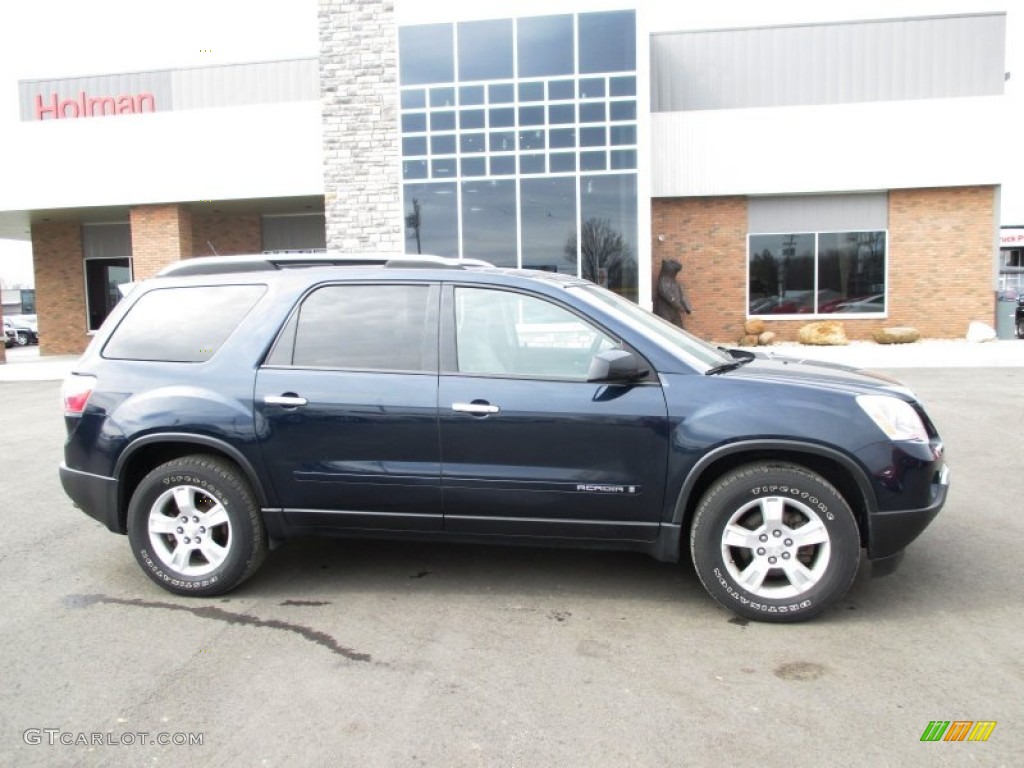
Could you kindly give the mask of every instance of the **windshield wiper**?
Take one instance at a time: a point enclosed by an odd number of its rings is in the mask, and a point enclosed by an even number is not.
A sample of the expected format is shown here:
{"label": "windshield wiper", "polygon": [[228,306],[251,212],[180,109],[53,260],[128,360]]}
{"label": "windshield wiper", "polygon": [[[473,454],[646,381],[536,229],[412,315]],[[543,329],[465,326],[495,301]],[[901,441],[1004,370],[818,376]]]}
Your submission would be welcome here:
{"label": "windshield wiper", "polygon": [[734,370],[750,362],[753,358],[752,356],[737,359],[715,366],[706,371],[704,375],[715,375]]}

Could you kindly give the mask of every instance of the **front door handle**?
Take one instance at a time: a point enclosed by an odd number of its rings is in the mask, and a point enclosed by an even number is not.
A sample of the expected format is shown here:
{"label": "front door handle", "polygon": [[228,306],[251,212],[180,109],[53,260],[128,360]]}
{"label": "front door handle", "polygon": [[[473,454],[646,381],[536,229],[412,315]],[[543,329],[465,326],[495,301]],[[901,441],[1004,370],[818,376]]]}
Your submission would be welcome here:
{"label": "front door handle", "polygon": [[263,398],[266,405],[276,405],[286,407],[296,407],[305,406],[309,401],[305,398],[290,393],[278,396],[268,395]]}
{"label": "front door handle", "polygon": [[490,415],[500,413],[501,407],[480,401],[475,401],[470,403],[454,402],[451,407],[454,412],[467,413],[473,415]]}

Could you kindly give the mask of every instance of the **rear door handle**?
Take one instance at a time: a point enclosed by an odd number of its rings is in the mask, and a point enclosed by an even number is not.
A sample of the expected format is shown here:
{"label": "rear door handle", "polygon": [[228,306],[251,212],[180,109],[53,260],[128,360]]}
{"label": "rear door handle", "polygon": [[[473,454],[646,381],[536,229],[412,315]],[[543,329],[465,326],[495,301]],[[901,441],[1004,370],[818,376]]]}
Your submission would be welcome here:
{"label": "rear door handle", "polygon": [[268,395],[264,397],[265,404],[272,405],[276,405],[286,407],[297,407],[304,406],[308,403],[307,399],[290,393],[278,396]]}
{"label": "rear door handle", "polygon": [[451,407],[454,412],[467,413],[473,415],[490,415],[500,413],[500,407],[483,402],[474,402],[470,403],[454,402]]}

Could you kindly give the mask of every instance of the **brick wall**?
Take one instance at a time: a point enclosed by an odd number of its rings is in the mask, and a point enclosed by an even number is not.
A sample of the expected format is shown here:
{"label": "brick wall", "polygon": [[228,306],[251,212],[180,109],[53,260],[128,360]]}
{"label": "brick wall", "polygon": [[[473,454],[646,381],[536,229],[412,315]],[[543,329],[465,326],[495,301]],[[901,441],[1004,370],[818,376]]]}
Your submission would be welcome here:
{"label": "brick wall", "polygon": [[398,123],[398,88],[397,39],[393,0],[321,0],[319,7],[320,75],[327,246],[329,250],[402,251],[404,247]]}
{"label": "brick wall", "polygon": [[259,214],[206,214],[192,213],[192,256],[204,256],[223,255],[258,254],[262,249],[262,222]]}
{"label": "brick wall", "polygon": [[82,354],[90,339],[87,330],[86,307],[84,288],[84,266],[80,223],[76,222],[40,222],[32,225],[32,242],[37,311],[40,334],[40,352],[45,355]]}
{"label": "brick wall", "polygon": [[657,281],[663,259],[675,259],[683,265],[678,278],[686,292],[694,313],[683,318],[684,328],[703,338],[720,341],[735,341],[742,333],[746,298],[745,271],[747,220],[746,198],[741,197],[718,197],[710,198],[652,199],[652,234],[654,238],[652,257],[653,280]]}
{"label": "brick wall", "polygon": [[[907,325],[917,328],[925,338],[963,338],[971,320],[994,324],[993,265],[996,220],[994,187],[985,186],[929,189],[894,190],[889,193],[888,290],[888,318],[876,320],[841,320],[848,338],[865,341],[880,327]],[[683,319],[685,327],[703,338],[733,344],[742,334],[746,303],[746,257],[747,214],[745,197],[707,198],[658,199],[652,200],[653,276],[656,280],[663,258],[676,258],[684,265],[680,277],[695,312]],[[800,327],[810,320],[765,320],[767,329],[775,332],[780,340],[794,341]]]}
{"label": "brick wall", "polygon": [[133,279],[137,281],[153,276],[165,266],[193,255],[192,219],[190,211],[184,206],[172,204],[137,206],[130,209],[130,219],[132,246]]}

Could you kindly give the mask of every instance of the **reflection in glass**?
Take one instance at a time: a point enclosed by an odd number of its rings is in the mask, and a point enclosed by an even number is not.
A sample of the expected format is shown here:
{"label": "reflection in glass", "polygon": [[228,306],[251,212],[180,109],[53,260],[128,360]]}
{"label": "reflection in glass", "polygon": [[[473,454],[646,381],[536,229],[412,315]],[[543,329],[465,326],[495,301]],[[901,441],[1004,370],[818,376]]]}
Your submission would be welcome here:
{"label": "reflection in glass", "polygon": [[624,71],[632,71],[636,69],[636,36],[634,11],[619,11],[598,13],[580,14],[578,24],[579,58],[579,73],[590,73]]}
{"label": "reflection in glass", "polygon": [[520,183],[522,246],[522,267],[576,274],[575,256],[570,263],[564,256],[565,243],[575,239],[576,229],[576,178],[545,178],[541,179],[524,179]]}
{"label": "reflection in glass", "polygon": [[557,16],[544,16],[519,19],[517,23],[518,68],[520,77],[537,77],[568,74],[573,74],[575,70],[573,59],[574,44],[573,39],[573,18],[570,14]]}
{"label": "reflection in glass", "polygon": [[611,170],[623,170],[636,169],[637,165],[637,155],[636,150],[613,150],[610,155],[611,160],[610,165]]}
{"label": "reflection in glass", "polygon": [[440,159],[432,160],[431,165],[431,169],[432,177],[437,178],[450,178],[456,176],[456,160],[453,158],[444,158]]}
{"label": "reflection in glass", "polygon": [[480,85],[474,85],[472,86],[461,86],[459,89],[459,101],[462,106],[480,105],[484,104],[484,86]]}
{"label": "reflection in glass", "polygon": [[460,128],[464,130],[467,129],[480,129],[484,127],[485,123],[485,114],[483,110],[464,110],[460,112],[459,118]]}
{"label": "reflection in glass", "polygon": [[430,127],[431,131],[455,130],[455,111],[439,111],[430,113]]}
{"label": "reflection in glass", "polygon": [[543,106],[519,107],[519,126],[544,125],[544,117],[545,111]]}
{"label": "reflection in glass", "polygon": [[511,108],[490,109],[490,125],[492,128],[501,127],[513,127],[515,124],[515,111]]}
{"label": "reflection in glass", "polygon": [[460,135],[460,151],[465,154],[480,153],[485,151],[485,134],[481,133],[471,133]]}
{"label": "reflection in glass", "polygon": [[460,161],[461,174],[464,176],[482,176],[486,175],[486,160],[482,157],[467,157]]}
{"label": "reflection in glass", "polygon": [[499,266],[516,267],[517,235],[515,182],[511,180],[462,181],[463,256],[469,258],[479,258]]}
{"label": "reflection in glass", "polygon": [[519,83],[519,102],[540,101],[544,101],[544,84],[540,82]]}
{"label": "reflection in glass", "polygon": [[462,22],[458,24],[458,68],[460,81],[486,80],[512,78],[513,74],[512,19],[501,19],[484,21]]}
{"label": "reflection in glass", "polygon": [[811,233],[791,233],[787,234],[751,235],[749,239],[749,311],[750,315],[814,313],[814,260],[815,236]]}
{"label": "reflection in glass", "polygon": [[605,102],[596,102],[594,103],[584,103],[580,105],[579,116],[580,123],[604,122],[606,118]]}
{"label": "reflection in glass", "polygon": [[615,125],[610,127],[610,143],[613,145],[633,145],[637,143],[636,125]]}
{"label": "reflection in glass", "polygon": [[573,80],[560,80],[548,82],[548,96],[549,100],[572,100],[575,96],[575,84]]}
{"label": "reflection in glass", "polygon": [[583,99],[590,98],[603,98],[605,95],[605,78],[588,78],[586,79],[581,79],[579,83],[579,98]]}
{"label": "reflection in glass", "polygon": [[589,127],[580,129],[580,147],[602,147],[606,145],[606,129],[603,127]]}
{"label": "reflection in glass", "polygon": [[433,83],[450,82],[454,81],[453,28],[452,24],[431,24],[427,25],[404,26],[399,28],[399,47],[400,79],[401,85],[415,85]]}
{"label": "reflection in glass", "polygon": [[403,114],[401,118],[401,127],[403,133],[426,132],[426,115],[423,113],[411,113],[409,114]]}
{"label": "reflection in glass", "polygon": [[403,161],[403,179],[423,179],[427,178],[427,162],[424,160]]}
{"label": "reflection in glass", "polygon": [[551,148],[574,148],[576,145],[576,128],[568,128],[566,129],[553,129],[549,131],[549,143]]}
{"label": "reflection in glass", "polygon": [[404,209],[407,253],[422,253],[450,257],[458,257],[458,229],[456,191],[455,182],[404,184]]}
{"label": "reflection in glass", "polygon": [[545,172],[545,158],[543,154],[531,154],[520,156],[520,173],[525,174],[541,174]]}
{"label": "reflection in glass", "polygon": [[439,107],[451,107],[455,106],[455,89],[452,87],[439,87],[430,89],[430,106],[434,108]]}
{"label": "reflection in glass", "polygon": [[425,136],[417,137],[402,137],[402,152],[403,156],[415,156],[427,154],[426,148],[427,146],[427,141]]}
{"label": "reflection in glass", "polygon": [[606,153],[603,151],[588,151],[580,153],[580,171],[597,171],[606,170]]}
{"label": "reflection in glass", "polygon": [[881,313],[885,311],[886,267],[886,233],[882,231],[865,232],[823,233],[818,235],[818,287],[817,296],[819,313]]}
{"label": "reflection in glass", "polygon": [[575,104],[559,104],[557,105],[552,105],[548,107],[548,122],[551,124],[571,124],[575,122]]}
{"label": "reflection in glass", "polygon": [[[581,176],[581,214],[582,226],[580,240],[581,275],[635,301],[638,297],[637,243],[638,234],[637,213],[637,180],[635,174]],[[565,246],[565,258],[575,258],[576,243],[574,238]]]}
{"label": "reflection in glass", "polygon": [[514,175],[516,171],[516,161],[514,156],[498,156],[490,159],[490,170],[491,174],[496,176],[509,175]]}
{"label": "reflection in glass", "polygon": [[636,120],[636,103],[633,101],[616,101],[610,103],[610,120],[617,121]]}
{"label": "reflection in glass", "polygon": [[403,90],[401,94],[401,107],[404,109],[418,109],[425,108],[426,104],[425,97],[425,93],[423,89],[412,89],[410,90]]}
{"label": "reflection in glass", "polygon": [[439,135],[431,136],[430,140],[431,146],[431,153],[437,155],[455,154],[455,137],[452,133]]}
{"label": "reflection in glass", "polygon": [[489,100],[490,104],[507,103],[513,103],[515,94],[513,84],[504,83],[502,84],[492,84],[488,86]]}
{"label": "reflection in glass", "polygon": [[576,155],[572,152],[564,152],[562,153],[552,153],[549,158],[550,170],[553,173],[564,173],[576,171]]}
{"label": "reflection in glass", "polygon": [[610,78],[609,94],[614,97],[627,96],[636,96],[636,78],[633,76],[624,76]]}
{"label": "reflection in glass", "polygon": [[522,150],[531,150],[544,149],[545,145],[545,132],[542,130],[525,130],[520,132],[519,137],[519,148]]}
{"label": "reflection in glass", "polygon": [[508,131],[494,132],[489,134],[489,147],[491,152],[513,151],[515,148],[515,133]]}

